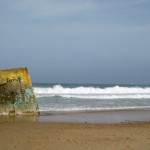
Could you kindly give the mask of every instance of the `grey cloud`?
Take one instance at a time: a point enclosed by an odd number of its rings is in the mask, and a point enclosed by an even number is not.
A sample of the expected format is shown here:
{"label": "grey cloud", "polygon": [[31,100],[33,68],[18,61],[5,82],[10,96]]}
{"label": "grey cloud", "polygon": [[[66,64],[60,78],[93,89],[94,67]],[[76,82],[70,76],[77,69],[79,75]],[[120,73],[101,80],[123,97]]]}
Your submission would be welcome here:
{"label": "grey cloud", "polygon": [[27,0],[19,1],[15,0],[17,1],[13,1],[13,3],[8,3],[12,9],[16,10],[16,11],[28,13],[34,16],[66,16],[78,13],[78,12],[92,9],[96,7],[90,0],[86,0],[68,1],[67,0],[63,1],[58,1],[50,0],[52,1],[46,0]]}
{"label": "grey cloud", "polygon": [[105,83],[120,82],[128,83],[132,82],[143,83],[150,83],[150,50],[149,52],[150,46],[150,22],[149,18],[150,10],[149,0],[90,0],[38,0],[0,0],[0,49],[1,52],[0,67],[6,68],[17,66],[29,66],[34,82],[86,82],[96,83],[101,82]]}

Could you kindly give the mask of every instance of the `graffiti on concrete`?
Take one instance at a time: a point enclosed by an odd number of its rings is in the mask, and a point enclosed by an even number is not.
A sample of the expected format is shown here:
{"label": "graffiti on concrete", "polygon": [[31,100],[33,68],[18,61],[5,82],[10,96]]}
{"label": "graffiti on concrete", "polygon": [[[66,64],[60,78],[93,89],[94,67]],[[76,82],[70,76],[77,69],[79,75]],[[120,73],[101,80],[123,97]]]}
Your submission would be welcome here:
{"label": "graffiti on concrete", "polygon": [[21,77],[16,77],[18,78],[11,78],[13,79],[9,78],[6,78],[7,83],[10,82],[19,81],[17,82],[22,82],[23,81]]}
{"label": "graffiti on concrete", "polygon": [[7,114],[13,115],[18,114],[35,115],[39,114],[38,104],[32,87],[32,84],[29,73],[27,68],[11,68],[13,69],[1,70],[0,71],[0,115]]}

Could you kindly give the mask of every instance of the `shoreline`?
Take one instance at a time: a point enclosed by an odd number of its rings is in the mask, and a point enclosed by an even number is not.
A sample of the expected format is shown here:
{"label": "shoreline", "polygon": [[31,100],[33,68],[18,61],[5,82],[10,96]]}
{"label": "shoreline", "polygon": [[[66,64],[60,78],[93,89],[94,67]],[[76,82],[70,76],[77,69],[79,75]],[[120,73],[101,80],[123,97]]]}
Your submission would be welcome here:
{"label": "shoreline", "polygon": [[88,123],[107,124],[114,124],[138,122],[150,122],[150,110],[148,109],[139,109],[137,110],[123,110],[97,111],[93,111],[75,112],[41,112],[40,115],[29,116],[23,115],[18,115],[12,116],[6,115],[0,116],[0,122],[53,122],[72,123]]}

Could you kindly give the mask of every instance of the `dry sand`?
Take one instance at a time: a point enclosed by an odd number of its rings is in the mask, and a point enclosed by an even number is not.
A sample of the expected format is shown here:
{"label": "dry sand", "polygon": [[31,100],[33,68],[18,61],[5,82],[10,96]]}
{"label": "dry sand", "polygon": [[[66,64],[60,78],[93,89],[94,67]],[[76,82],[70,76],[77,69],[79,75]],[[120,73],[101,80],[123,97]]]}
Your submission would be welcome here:
{"label": "dry sand", "polygon": [[53,123],[31,122],[0,122],[0,150],[81,150],[110,150],[108,149],[115,150],[127,150],[125,149],[134,150],[150,150],[150,123],[138,123],[116,124],[98,124],[76,123]]}

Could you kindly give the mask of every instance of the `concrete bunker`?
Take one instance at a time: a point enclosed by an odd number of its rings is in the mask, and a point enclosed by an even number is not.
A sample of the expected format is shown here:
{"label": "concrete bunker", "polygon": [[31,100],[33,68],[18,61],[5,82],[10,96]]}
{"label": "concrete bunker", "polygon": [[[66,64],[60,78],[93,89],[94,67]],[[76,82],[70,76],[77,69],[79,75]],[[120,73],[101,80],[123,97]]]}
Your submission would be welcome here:
{"label": "concrete bunker", "polygon": [[18,114],[31,115],[35,115],[39,114],[38,104],[32,87],[32,84],[30,76],[28,72],[28,70],[25,66],[25,68],[15,68],[4,70],[0,70],[0,115],[13,115]]}

